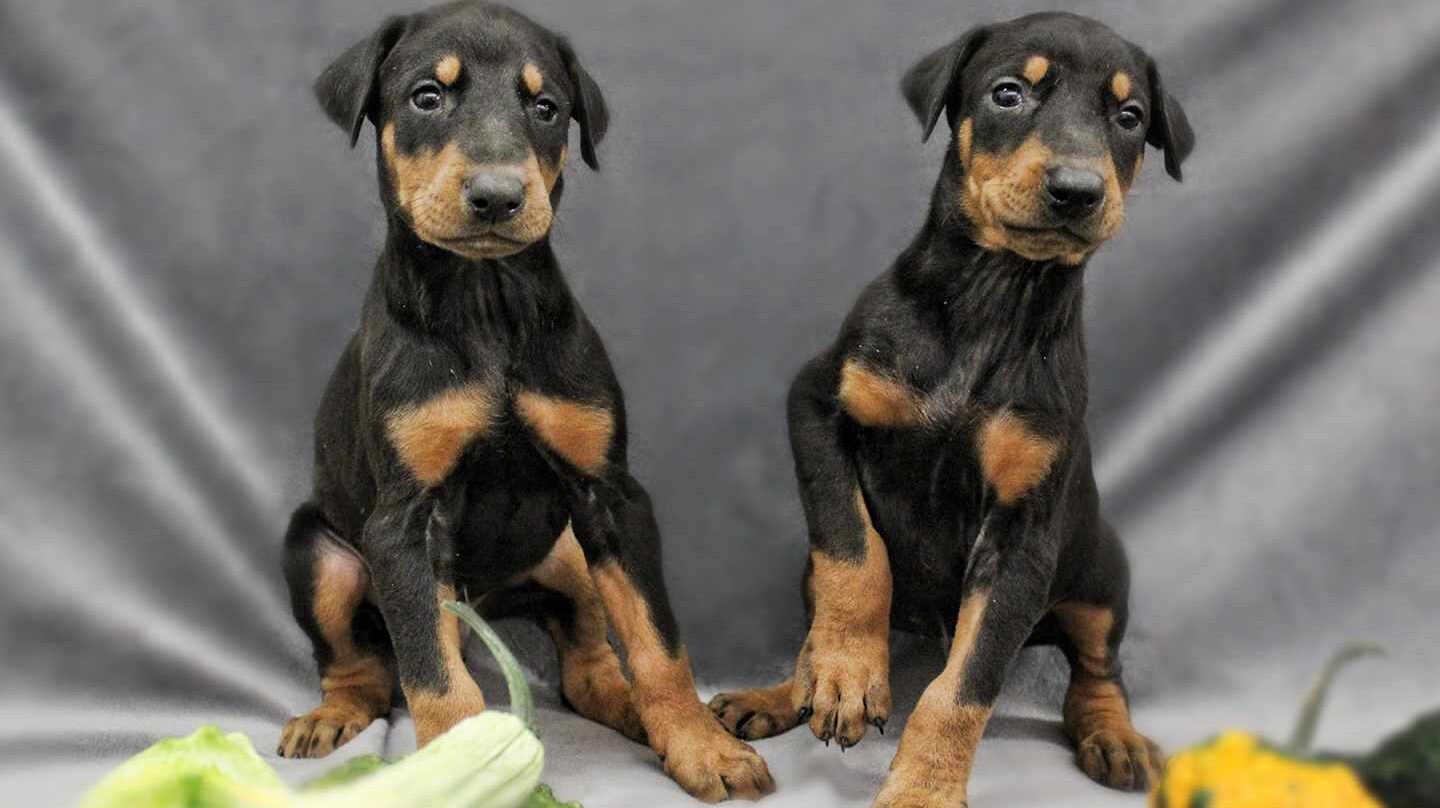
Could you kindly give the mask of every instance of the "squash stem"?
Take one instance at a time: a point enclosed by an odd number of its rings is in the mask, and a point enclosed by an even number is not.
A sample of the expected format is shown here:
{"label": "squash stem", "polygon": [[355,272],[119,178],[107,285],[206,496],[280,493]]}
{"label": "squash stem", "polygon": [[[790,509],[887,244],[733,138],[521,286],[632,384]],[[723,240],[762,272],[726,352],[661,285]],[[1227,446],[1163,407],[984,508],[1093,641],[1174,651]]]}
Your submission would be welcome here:
{"label": "squash stem", "polygon": [[1386,653],[1381,646],[1371,643],[1353,643],[1343,647],[1331,658],[1310,690],[1304,702],[1287,749],[1293,754],[1302,755],[1308,752],[1315,736],[1321,713],[1331,685],[1341,669],[1354,660],[1368,656],[1382,656]]}
{"label": "squash stem", "polygon": [[454,614],[476,632],[497,661],[505,678],[509,692],[511,713],[520,719],[527,729],[534,730],[534,710],[532,694],[521,665],[496,632],[467,604],[454,601],[446,601],[441,606]]}

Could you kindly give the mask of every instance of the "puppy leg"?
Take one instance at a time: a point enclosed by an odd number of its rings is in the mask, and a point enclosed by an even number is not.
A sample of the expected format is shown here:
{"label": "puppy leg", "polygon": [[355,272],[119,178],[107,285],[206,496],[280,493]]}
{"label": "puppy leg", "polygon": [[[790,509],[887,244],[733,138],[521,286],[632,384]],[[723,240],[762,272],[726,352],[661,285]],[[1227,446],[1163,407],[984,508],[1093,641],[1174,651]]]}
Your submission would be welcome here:
{"label": "puppy leg", "polygon": [[[974,548],[946,668],[927,688],[907,722],[886,782],[874,804],[878,808],[953,808],[967,805],[967,787],[975,752],[1008,669],[1047,607],[1048,590],[1056,564],[1053,543],[1022,541],[1018,531],[1024,520],[990,517]],[[1009,548],[1003,555],[996,547]]]}
{"label": "puppy leg", "polygon": [[548,610],[542,621],[555,642],[560,662],[563,695],[567,703],[581,715],[612,728],[634,741],[645,743],[645,732],[633,702],[630,685],[623,675],[619,660],[608,639],[608,626],[602,601],[589,571],[582,549],[568,525],[549,555],[530,576],[536,584],[563,599],[560,608]]}
{"label": "puppy leg", "polygon": [[834,737],[843,749],[860,742],[870,724],[882,729],[892,706],[889,682],[889,625],[892,582],[886,546],[873,525],[850,460],[841,442],[842,418],[822,365],[814,362],[801,373],[791,391],[788,406],[791,442],[812,544],[804,589],[811,624],[790,682],[771,689],[718,696],[710,705],[729,730],[750,739],[784,732],[808,717],[812,734],[827,744]]}
{"label": "puppy leg", "polygon": [[1060,646],[1071,666],[1071,678],[1063,710],[1065,729],[1077,749],[1077,763],[1093,780],[1117,789],[1144,790],[1157,781],[1165,760],[1158,746],[1135,730],[1132,723],[1118,653],[1128,620],[1129,569],[1115,533],[1105,526],[1097,546],[1091,572],[1074,597],[1055,606],[1052,611],[1060,632]]}
{"label": "puppy leg", "polygon": [[318,509],[308,504],[295,511],[285,543],[285,568],[295,617],[311,640],[321,677],[322,702],[318,707],[285,723],[276,752],[284,757],[324,757],[390,711],[394,682],[388,663],[383,631],[373,607],[362,603],[370,582],[364,563],[352,550],[336,541]]}
{"label": "puppy leg", "polygon": [[606,613],[624,647],[633,682],[633,700],[651,747],[662,760],[665,771],[688,793],[708,803],[729,799],[757,799],[775,789],[765,761],[749,746],[727,734],[698,699],[688,657],[681,643],[661,572],[659,535],[647,493],[623,470],[611,469],[603,478],[586,481],[576,493],[572,515],[575,532],[584,551]]}
{"label": "puppy leg", "polygon": [[[374,590],[395,648],[400,684],[416,726],[417,744],[423,746],[459,722],[484,710],[486,702],[462,658],[460,624],[454,615],[440,608],[440,602],[456,599],[453,582],[437,576],[429,545],[446,546],[450,537],[428,535],[435,498],[430,492],[406,492],[401,484],[381,486],[382,491],[397,492],[377,505],[366,523],[364,545],[374,581]],[[444,569],[444,552],[437,556]]]}

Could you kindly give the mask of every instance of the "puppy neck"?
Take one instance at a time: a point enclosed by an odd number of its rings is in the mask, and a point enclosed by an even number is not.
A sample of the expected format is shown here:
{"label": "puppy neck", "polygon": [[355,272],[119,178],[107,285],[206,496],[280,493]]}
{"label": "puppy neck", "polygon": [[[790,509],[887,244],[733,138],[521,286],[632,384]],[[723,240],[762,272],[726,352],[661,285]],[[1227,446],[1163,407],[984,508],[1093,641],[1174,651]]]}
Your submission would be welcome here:
{"label": "puppy neck", "polygon": [[399,217],[391,216],[385,245],[377,262],[372,292],[397,321],[413,329],[438,333],[460,333],[477,328],[523,330],[543,317],[557,318],[570,307],[570,297],[548,235],[514,255],[496,259],[471,259],[422,241]]}

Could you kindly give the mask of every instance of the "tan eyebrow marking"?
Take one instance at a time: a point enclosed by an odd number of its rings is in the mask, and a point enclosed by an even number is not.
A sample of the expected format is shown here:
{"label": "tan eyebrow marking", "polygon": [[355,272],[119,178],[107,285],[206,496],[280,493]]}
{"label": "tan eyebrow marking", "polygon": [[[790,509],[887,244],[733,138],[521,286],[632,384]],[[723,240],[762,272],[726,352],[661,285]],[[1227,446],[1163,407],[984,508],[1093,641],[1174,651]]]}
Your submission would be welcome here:
{"label": "tan eyebrow marking", "polygon": [[532,63],[526,63],[523,68],[521,75],[525,86],[531,95],[538,95],[543,88],[544,82],[544,78],[538,67]]}
{"label": "tan eyebrow marking", "polygon": [[451,54],[440,59],[435,66],[435,76],[443,85],[452,86],[458,78],[461,70],[461,62],[456,55]]}
{"label": "tan eyebrow marking", "polygon": [[1112,78],[1111,86],[1111,90],[1118,101],[1125,101],[1130,97],[1132,89],[1132,81],[1128,74],[1123,71],[1117,71]]}
{"label": "tan eyebrow marking", "polygon": [[1035,85],[1042,81],[1047,74],[1051,63],[1047,57],[1038,54],[1028,57],[1021,74],[1030,84]]}

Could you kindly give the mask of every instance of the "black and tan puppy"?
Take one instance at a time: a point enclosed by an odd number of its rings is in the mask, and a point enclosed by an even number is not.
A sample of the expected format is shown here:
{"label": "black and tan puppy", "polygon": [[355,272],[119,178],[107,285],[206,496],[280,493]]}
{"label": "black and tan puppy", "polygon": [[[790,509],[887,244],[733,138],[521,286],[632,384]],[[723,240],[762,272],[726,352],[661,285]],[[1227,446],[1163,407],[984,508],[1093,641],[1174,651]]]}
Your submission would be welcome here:
{"label": "black and tan puppy", "polygon": [[918,63],[903,79],[903,92],[928,134],[944,111],[953,132],[925,225],[889,271],[867,287],[831,348],[805,366],[788,399],[790,434],[812,549],[803,587],[811,625],[791,679],[774,688],[717,696],[711,708],[739,737],[762,739],[806,721],[817,738],[849,747],[890,714],[888,630],[953,631],[948,663],[908,720],[878,806],[963,806],[972,758],[1009,666],[1025,644],[1059,644],[1072,666],[1063,722],[1087,775],[1112,787],[1141,789],[1156,775],[1161,753],[1131,723],[1117,652],[1127,624],[1128,570],[1117,536],[1100,516],[1086,427],[1087,377],[1081,312],[1083,268],[1094,251],[1117,231],[1147,143],[1164,151],[1167,171],[1177,180],[1194,140],[1189,124],[1148,55],[1094,20],[1053,12],[975,29]]}
{"label": "black and tan puppy", "polygon": [[[357,329],[327,387],[316,422],[315,489],[293,518],[285,543],[286,571],[296,617],[312,641],[321,676],[321,706],[285,725],[279,747],[284,756],[324,756],[390,710],[397,686],[409,706],[422,745],[486,705],[462,659],[460,627],[438,604],[459,595],[499,609],[524,604],[547,625],[559,649],[564,696],[577,712],[651,745],[677,783],[700,799],[754,798],[774,788],[765,763],[751,748],[725,732],[699,700],[661,576],[660,539],[647,495],[627,470],[627,433],[621,391],[597,333],[567,288],[549,241],[572,121],[578,124],[581,155],[592,168],[609,118],[600,91],[566,40],[507,8],[464,1],[390,20],[328,67],[315,86],[320,103],[355,142],[367,117],[376,126],[379,183],[389,229]],[[629,677],[606,636],[611,628],[625,647]]]}

